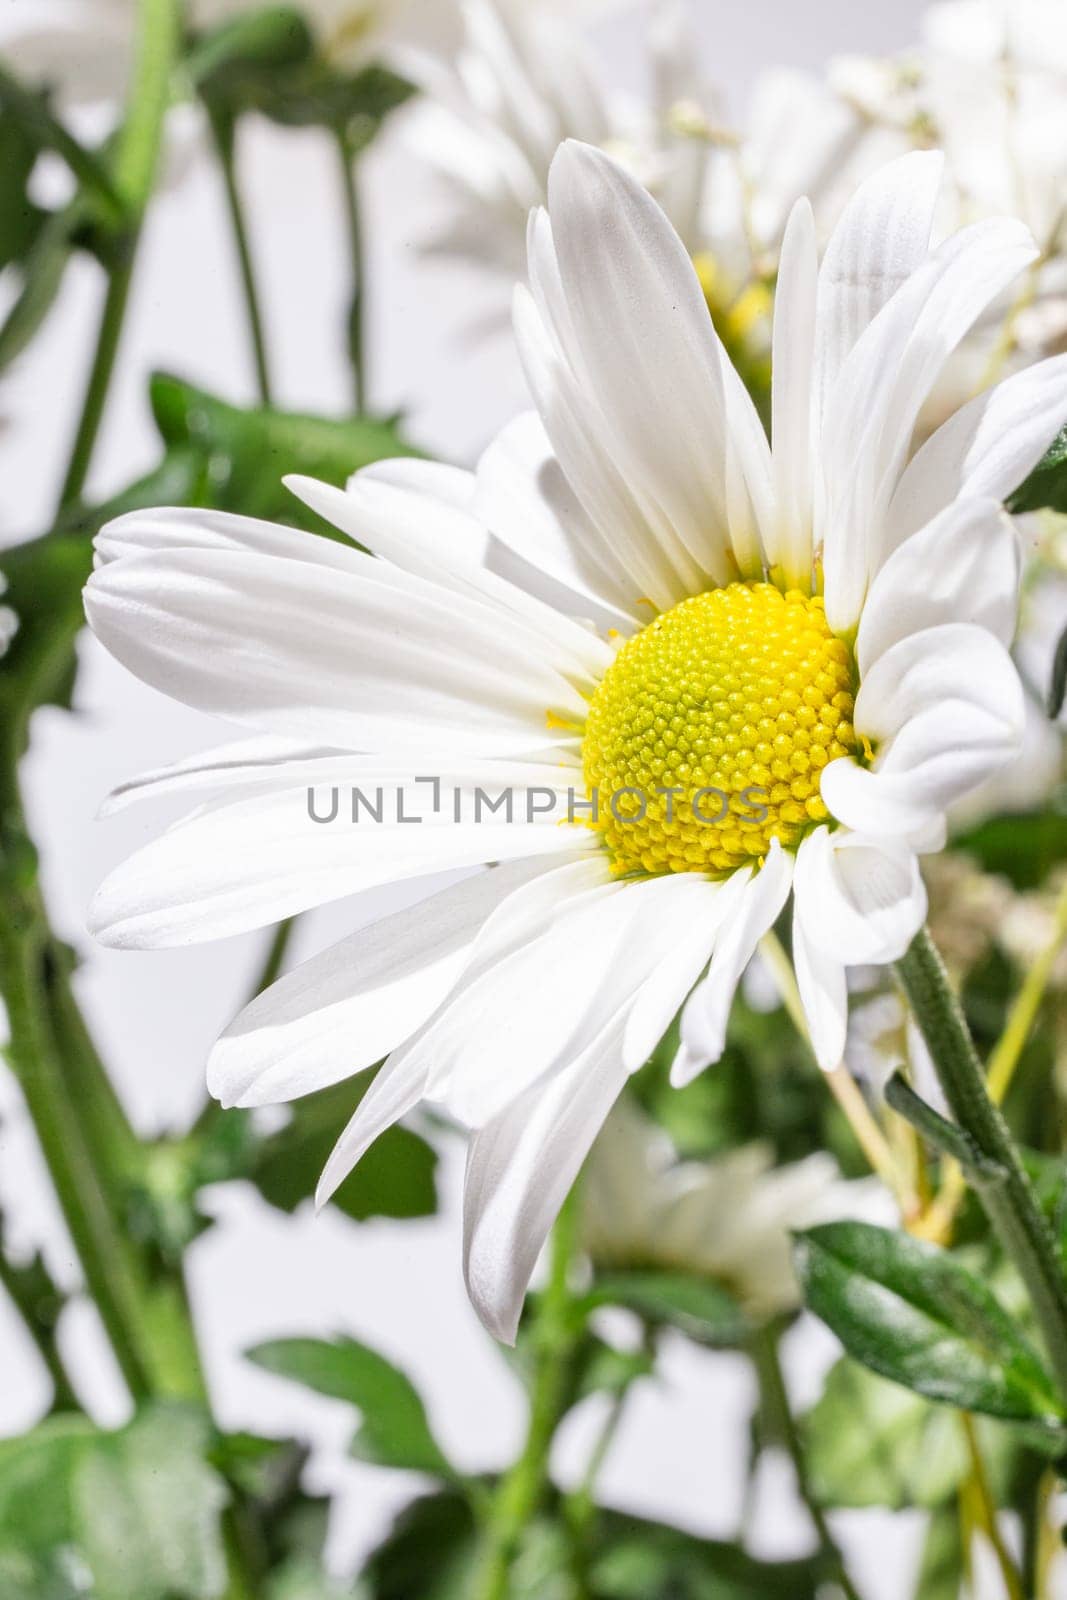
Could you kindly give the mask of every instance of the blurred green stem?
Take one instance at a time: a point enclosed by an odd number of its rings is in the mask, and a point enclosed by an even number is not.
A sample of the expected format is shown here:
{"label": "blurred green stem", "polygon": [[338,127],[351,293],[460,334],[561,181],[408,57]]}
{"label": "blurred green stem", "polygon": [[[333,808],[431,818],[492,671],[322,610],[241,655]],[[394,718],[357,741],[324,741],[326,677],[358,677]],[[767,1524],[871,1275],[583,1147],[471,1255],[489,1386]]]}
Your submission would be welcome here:
{"label": "blurred green stem", "polygon": [[811,1518],[820,1546],[835,1579],[849,1600],[860,1599],[846,1567],[843,1556],[824,1513],[811,1487],[803,1445],[793,1412],[780,1359],[779,1330],[771,1325],[759,1330],[751,1342],[751,1352],[758,1379],[761,1411],[769,1438],[784,1447],[792,1464],[799,1494]]}
{"label": "blurred green stem", "polygon": [[272,405],[272,388],[261,304],[236,165],[236,124],[231,114],[208,107],[208,113],[223,179],[228,211],[237,256],[260,402],[267,406]]}
{"label": "blurred green stem", "polygon": [[365,317],[366,313],[364,245],[359,194],[356,151],[346,129],[342,126],[336,130],[351,273],[351,294],[347,319],[347,343],[352,378],[354,407],[357,414],[363,414],[367,403],[366,378]]}
{"label": "blurred green stem", "polygon": [[125,117],[117,141],[110,178],[124,209],[123,222],[112,238],[108,283],[82,408],[57,508],[62,511],[80,499],[89,472],[111,382],[126,310],[142,222],[151,194],[160,157],[173,68],[180,39],[180,0],[139,0],[140,21],[136,61]]}
{"label": "blurred green stem", "polygon": [[896,966],[953,1115],[989,1167],[990,1177],[970,1179],[1008,1256],[1024,1279],[1062,1394],[1067,1398],[1067,1289],[1054,1240],[1039,1207],[1006,1124],[991,1096],[970,1032],[938,952],[926,930],[921,931]]}
{"label": "blurred green stem", "polygon": [[28,1294],[23,1273],[8,1260],[0,1238],[0,1286],[6,1291],[38,1353],[53,1386],[52,1411],[69,1411],[79,1409],[79,1404],[59,1352],[55,1336],[58,1313],[64,1302],[59,1290],[55,1290],[54,1309],[42,1316],[38,1296]]}
{"label": "blurred green stem", "polygon": [[578,1210],[574,1189],[560,1212],[552,1237],[549,1278],[541,1296],[536,1323],[531,1334],[533,1346],[533,1372],[527,1437],[521,1456],[501,1480],[489,1512],[483,1567],[473,1589],[472,1600],[508,1600],[511,1568],[526,1529],[550,1490],[549,1459],[552,1441],[567,1401],[572,1360],[580,1329],[576,1325],[568,1283],[577,1240]]}

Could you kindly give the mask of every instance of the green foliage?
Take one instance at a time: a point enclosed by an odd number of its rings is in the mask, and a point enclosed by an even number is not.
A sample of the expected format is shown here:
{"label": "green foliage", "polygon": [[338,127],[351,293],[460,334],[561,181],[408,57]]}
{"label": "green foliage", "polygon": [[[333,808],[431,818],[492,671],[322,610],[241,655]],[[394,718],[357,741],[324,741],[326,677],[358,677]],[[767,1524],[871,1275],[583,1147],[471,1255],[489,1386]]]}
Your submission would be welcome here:
{"label": "green foliage", "polygon": [[1067,427],[1063,427],[1052,443],[1042,459],[1024,482],[1015,492],[1008,503],[1008,509],[1017,514],[1047,509],[1067,513]]}
{"label": "green foliage", "polygon": [[310,476],[340,487],[354,471],[377,460],[416,453],[401,438],[394,423],[365,417],[335,419],[265,408],[240,409],[171,375],[157,373],[150,383],[150,398],[156,424],[167,450],[192,449],[204,463],[207,475],[198,504],[284,522],[339,538],[343,536],[304,507],[282,484],[283,475],[294,474]]}
{"label": "green foliage", "polygon": [[835,1332],[850,1355],[873,1371],[933,1400],[1000,1417],[1046,1424],[1055,1436],[1062,1410],[1053,1381],[1015,1323],[983,1283],[948,1253],[903,1234],[857,1222],[828,1223],[797,1236],[796,1261],[807,1305]]}
{"label": "green foliage", "polygon": [[220,1518],[230,1496],[225,1483],[207,1459],[213,1431],[207,1416],[191,1407],[157,1405],[145,1408],[128,1426],[114,1433],[103,1432],[82,1416],[53,1417],[29,1434],[0,1444],[0,1563],[27,1574],[28,1594],[62,1596],[63,1575],[82,1568],[91,1576],[93,1600],[216,1600],[225,1583],[226,1562]]}
{"label": "green foliage", "polygon": [[[311,1196],[330,1151],[370,1084],[370,1075],[364,1073],[357,1082],[348,1081],[295,1102],[290,1122],[279,1131],[258,1142],[252,1150],[246,1172],[268,1203],[289,1213]],[[351,1218],[361,1221],[374,1217],[415,1218],[433,1214],[436,1208],[436,1154],[428,1143],[410,1130],[397,1126],[384,1132],[337,1191],[331,1203]]]}
{"label": "green foliage", "polygon": [[1017,890],[1031,890],[1046,882],[1051,871],[1067,860],[1067,809],[1049,808],[1042,810],[1023,813],[1001,814],[984,820],[954,840],[955,848],[972,857],[984,871],[1006,877]]}
{"label": "green foliage", "polygon": [[30,176],[37,157],[37,146],[20,120],[0,98],[0,270],[25,258],[39,231],[45,215],[30,200],[27,190]]}
{"label": "green foliage", "polygon": [[[879,1376],[845,1356],[830,1370],[820,1399],[803,1419],[802,1429],[812,1492],[820,1503],[830,1508],[936,1508],[950,1498],[971,1468],[960,1420],[952,1411]],[[979,1425],[984,1460],[1007,1469],[1014,1447],[1010,1431],[984,1419]],[[1006,1469],[996,1477],[1006,1479]]]}
{"label": "green foliage", "polygon": [[313,34],[297,8],[270,6],[227,22],[202,36],[195,44],[187,64],[194,84],[213,113],[231,121],[254,110],[285,126],[323,126],[342,132],[355,148],[362,148],[374,138],[388,114],[410,97],[413,87],[395,73],[376,63],[350,72],[319,56]]}
{"label": "green foliage", "polygon": [[[578,1600],[579,1593],[591,1600],[812,1600],[825,1590],[826,1568],[821,1558],[779,1562],[757,1560],[735,1544],[696,1538],[678,1529],[638,1518],[598,1511],[584,1543],[583,1567],[587,1586],[575,1589],[573,1557],[557,1525],[541,1519],[530,1522],[510,1574],[507,1600]],[[453,1491],[418,1499],[399,1516],[388,1537],[368,1561],[356,1591],[360,1600],[469,1600],[480,1556],[476,1522],[466,1501]]]}
{"label": "green foliage", "polygon": [[600,1276],[582,1303],[587,1310],[606,1305],[622,1306],[636,1313],[652,1326],[669,1326],[679,1330],[695,1341],[713,1348],[734,1348],[746,1344],[752,1333],[752,1327],[741,1308],[726,1290],[710,1280],[692,1273],[649,1271],[611,1272]]}
{"label": "green foliage", "polygon": [[421,1398],[405,1374],[368,1346],[346,1336],[332,1341],[307,1338],[283,1339],[262,1344],[247,1352],[248,1358],[260,1367],[356,1407],[363,1421],[352,1446],[352,1453],[360,1459],[383,1466],[418,1471],[450,1480],[456,1474],[434,1439]]}

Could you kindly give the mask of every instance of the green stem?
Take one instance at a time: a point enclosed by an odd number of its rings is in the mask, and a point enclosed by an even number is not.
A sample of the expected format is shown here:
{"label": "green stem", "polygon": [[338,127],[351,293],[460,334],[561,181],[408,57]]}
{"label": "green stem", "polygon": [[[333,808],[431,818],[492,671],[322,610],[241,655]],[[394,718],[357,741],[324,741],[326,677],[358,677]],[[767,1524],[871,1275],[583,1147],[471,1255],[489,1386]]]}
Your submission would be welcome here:
{"label": "green stem", "polygon": [[339,127],[336,134],[341,169],[342,191],[352,279],[352,287],[347,322],[347,343],[352,377],[354,406],[357,414],[364,414],[367,401],[365,327],[366,307],[366,270],[355,152],[345,128]]}
{"label": "green stem", "polygon": [[11,1059],[90,1292],[100,1314],[132,1397],[144,1398],[152,1388],[135,1332],[140,1321],[140,1294],[128,1241],[117,1227],[93,1165],[79,1108],[69,1095],[47,1020],[47,1006],[40,977],[44,955],[40,933],[21,905],[9,896],[0,916],[0,982],[8,1015]]}
{"label": "green stem", "polygon": [[1006,1252],[1024,1280],[1062,1392],[1067,1397],[1067,1289],[1052,1235],[1039,1207],[1006,1124],[989,1093],[986,1079],[966,1022],[939,954],[925,929],[916,938],[896,968],[928,1048],[951,1111],[980,1154],[996,1171],[987,1177],[973,1170],[970,1179]]}
{"label": "green stem", "polygon": [[172,73],[180,38],[180,0],[140,0],[140,27],[137,57],[125,118],[117,140],[111,176],[126,213],[126,226],[114,242],[113,255],[94,353],[72,449],[59,500],[59,511],[80,499],[88,475],[110,386],[127,306],[141,224],[151,193],[159,160]]}
{"label": "green stem", "polygon": [[486,1536],[487,1547],[480,1576],[473,1589],[474,1600],[508,1600],[510,1571],[524,1532],[550,1490],[549,1459],[552,1441],[566,1403],[576,1336],[568,1277],[576,1243],[578,1212],[573,1189],[553,1232],[549,1281],[543,1290],[534,1335],[534,1366],[527,1436],[521,1456],[500,1482],[490,1511]]}
{"label": "green stem", "polygon": [[263,316],[244,208],[236,167],[236,126],[233,118],[227,113],[207,108],[223,180],[233,239],[236,250],[260,402],[265,405],[272,404],[272,389]]}
{"label": "green stem", "polygon": [[42,1309],[39,1294],[29,1294],[24,1269],[19,1269],[8,1260],[0,1240],[0,1286],[6,1291],[38,1353],[51,1381],[53,1389],[52,1411],[69,1411],[79,1409],[79,1404],[58,1349],[55,1335],[59,1312],[64,1302],[60,1292],[52,1287],[47,1311]]}
{"label": "green stem", "polygon": [[751,1351],[759,1383],[761,1406],[765,1415],[770,1435],[784,1447],[792,1463],[799,1493],[812,1521],[822,1551],[833,1571],[834,1577],[849,1600],[860,1600],[845,1563],[843,1556],[820,1504],[812,1491],[803,1445],[790,1402],[780,1358],[778,1332],[772,1325],[760,1330],[752,1341]]}
{"label": "green stem", "polygon": [[120,227],[125,217],[124,203],[106,167],[96,154],[82,145],[51,112],[44,96],[21,82],[19,78],[0,61],[0,101],[13,112],[39,148],[51,149],[63,159],[71,173],[82,187],[90,192],[102,208],[107,223]]}

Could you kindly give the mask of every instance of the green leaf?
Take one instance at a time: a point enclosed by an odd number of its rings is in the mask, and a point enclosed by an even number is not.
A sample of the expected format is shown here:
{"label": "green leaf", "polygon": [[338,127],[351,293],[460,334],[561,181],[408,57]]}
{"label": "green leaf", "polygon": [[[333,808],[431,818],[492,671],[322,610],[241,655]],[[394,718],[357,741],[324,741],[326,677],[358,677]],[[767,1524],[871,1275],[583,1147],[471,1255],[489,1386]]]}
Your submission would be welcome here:
{"label": "green leaf", "polygon": [[914,1600],[958,1600],[965,1567],[965,1555],[959,1509],[955,1502],[950,1502],[936,1510],[930,1518],[923,1547],[919,1570],[914,1591]]}
{"label": "green leaf", "polygon": [[25,1435],[0,1441],[0,1547],[14,1547],[29,1556],[42,1557],[73,1541],[75,1522],[69,1489],[76,1464],[100,1436],[92,1421],[78,1413],[52,1416]]}
{"label": "green leaf", "polygon": [[1039,1358],[987,1287],[948,1253],[903,1234],[857,1222],[825,1224],[797,1236],[797,1267],[808,1306],[835,1332],[850,1355],[870,1369],[933,1400],[1008,1419],[1040,1422],[1056,1432],[1062,1408],[1053,1383]]}
{"label": "green leaf", "polygon": [[1017,890],[1040,888],[1055,868],[1067,860],[1067,813],[1056,808],[1033,812],[1004,814],[986,820],[953,840],[954,848],[973,857],[985,871],[1006,877]]}
{"label": "green leaf", "polygon": [[[971,1468],[965,1439],[958,1416],[895,1383],[880,1377],[845,1356],[830,1370],[820,1399],[801,1421],[812,1494],[824,1506],[834,1508],[935,1508],[951,1497]],[[981,1418],[983,1459],[1005,1478],[1016,1448],[1010,1428]]]}
{"label": "green leaf", "polygon": [[205,1460],[210,1438],[209,1420],[191,1408],[161,1405],[144,1412],[120,1433],[104,1436],[77,1464],[72,1487],[78,1546],[93,1574],[95,1600],[215,1600],[226,1584],[226,1561],[219,1516],[229,1498],[225,1484]]}
{"label": "green leaf", "polygon": [[233,17],[200,36],[186,58],[186,69],[200,94],[214,107],[237,115],[288,71],[308,64],[314,56],[314,39],[307,22],[298,9],[272,5]]}
{"label": "green leaf", "polygon": [[358,469],[380,459],[417,454],[400,436],[393,422],[363,417],[336,419],[269,409],[242,410],[172,376],[158,373],[151,381],[150,394],[155,421],[166,446],[192,448],[210,465],[202,503],[221,509],[271,519],[340,537],[338,532],[306,509],[281,483],[284,475],[303,474],[340,487]]}
{"label": "green leaf", "polygon": [[0,1551],[14,1549],[57,1585],[73,1558],[92,1575],[92,1600],[215,1600],[225,1583],[225,1561],[218,1518],[229,1497],[224,1483],[205,1459],[212,1434],[210,1420],[195,1408],[162,1404],[145,1408],[126,1428],[105,1433],[80,1414],[50,1418],[27,1435],[0,1443]]}
{"label": "green leaf", "polygon": [[358,1600],[469,1600],[480,1554],[473,1517],[468,1501],[454,1490],[418,1498],[399,1514],[385,1540],[370,1556],[363,1569],[357,1590]]}
{"label": "green leaf", "polygon": [[708,1279],[684,1273],[641,1270],[606,1274],[599,1277],[582,1302],[585,1310],[605,1305],[618,1305],[633,1311],[650,1324],[673,1326],[695,1341],[716,1348],[732,1348],[748,1342],[753,1327],[737,1303],[726,1290]]}
{"label": "green leaf", "polygon": [[261,1367],[358,1408],[363,1423],[352,1445],[353,1455],[378,1465],[423,1472],[442,1478],[455,1478],[455,1473],[433,1437],[422,1400],[406,1375],[371,1348],[353,1339],[345,1337],[330,1341],[307,1338],[283,1339],[262,1344],[247,1352],[248,1358]]}
{"label": "green leaf", "polygon": [[[289,1214],[310,1197],[334,1144],[370,1085],[371,1075],[365,1073],[357,1083],[350,1080],[294,1103],[290,1122],[266,1138],[255,1155],[247,1175],[270,1204]],[[408,1219],[432,1215],[436,1209],[436,1152],[422,1138],[404,1127],[393,1127],[381,1135],[335,1194],[331,1203],[358,1222],[374,1217]]]}
{"label": "green leaf", "polygon": [[116,497],[71,519],[52,534],[12,547],[0,554],[0,573],[8,584],[0,602],[14,609],[19,627],[6,653],[0,657],[0,714],[18,714],[46,702],[68,707],[73,668],[73,642],[83,623],[82,590],[92,568],[92,537],[110,518],[139,507],[162,503],[179,503],[194,491],[202,468],[188,450],[176,450],[153,472]]}
{"label": "green leaf", "polygon": [[1067,512],[1067,425],[1056,437],[1042,459],[1008,501],[1008,509],[1017,514],[1045,509]]}
{"label": "green leaf", "polygon": [[696,1538],[679,1530],[639,1518],[601,1512],[597,1527],[597,1550],[590,1564],[591,1587],[598,1600],[689,1600],[812,1600],[831,1591],[825,1560],[819,1556],[793,1561],[761,1561],[733,1543]]}
{"label": "green leaf", "polygon": [[38,235],[46,214],[30,200],[28,192],[29,179],[38,156],[38,143],[5,99],[0,106],[0,270],[25,258]]}

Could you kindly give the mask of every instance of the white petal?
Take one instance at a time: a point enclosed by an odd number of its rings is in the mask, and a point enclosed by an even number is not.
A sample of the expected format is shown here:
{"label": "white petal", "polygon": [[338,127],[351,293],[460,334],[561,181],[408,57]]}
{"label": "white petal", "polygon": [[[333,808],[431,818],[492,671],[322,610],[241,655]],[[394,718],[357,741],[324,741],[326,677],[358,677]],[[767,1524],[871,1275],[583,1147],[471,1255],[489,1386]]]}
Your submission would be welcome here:
{"label": "white petal", "polygon": [[1013,637],[1017,620],[1020,568],[1019,540],[1012,522],[993,500],[967,498],[951,505],[897,548],[877,574],[864,603],[857,639],[857,661],[862,678],[866,676],[873,662],[904,637],[947,622],[971,623],[987,629],[1006,646]]}
{"label": "white petal", "polygon": [[529,1087],[584,1050],[612,1015],[631,1006],[645,978],[670,954],[695,894],[686,874],[631,882],[614,881],[557,911],[543,933],[482,972],[476,980],[462,986],[413,1048],[431,1063],[427,1094],[467,1127],[482,1126]]}
{"label": "white petal", "polygon": [[803,922],[809,942],[844,965],[887,964],[901,958],[926,918],[926,894],[914,850],[897,841],[821,827],[804,839],[798,852],[794,880],[797,914]]}
{"label": "white petal", "polygon": [[423,1024],[453,988],[492,909],[544,866],[521,862],[478,874],[346,938],[281,978],[252,1002],[229,1025],[212,1050],[207,1071],[208,1090],[225,1106],[258,1106],[288,1100],[338,1082],[379,1061]]}
{"label": "white petal", "polygon": [[849,628],[856,622],[870,575],[883,558],[883,519],[904,466],[918,414],[946,359],[985,307],[1029,264],[1036,251],[1023,225],[992,218],[952,235],[902,286],[866,330],[845,361],[825,412],[823,438],[825,495],[824,558],[827,618],[836,630]]}
{"label": "white petal", "polygon": [[639,626],[638,617],[629,610],[634,598],[633,585],[625,582],[615,555],[579,504],[555,457],[539,416],[533,411],[520,416],[504,428],[484,453],[477,467],[476,513],[499,541],[528,564],[605,613],[609,624],[625,623],[628,628]]}
{"label": "white petal", "polygon": [[912,152],[882,167],[863,182],[842,214],[827,245],[819,275],[816,350],[816,393],[819,412],[824,410],[847,357],[875,316],[928,254],[931,228],[943,170],[943,159],[938,152]]}
{"label": "white petal", "polygon": [[792,878],[793,858],[774,839],[761,870],[750,878],[745,871],[733,874],[738,886],[738,897],[725,920],[706,977],[692,993],[682,1015],[682,1048],[672,1069],[671,1081],[679,1088],[723,1054],[729,1015],[736,987],[758,944],[778,916],[788,896]]}
{"label": "white petal", "polygon": [[680,239],[648,192],[603,153],[569,142],[556,154],[549,181],[552,234],[576,348],[566,350],[581,385],[600,408],[607,431],[606,442],[661,543],[673,535],[706,573],[720,572],[727,517],[723,494],[726,434],[722,352],[697,277]]}
{"label": "white petal", "polygon": [[673,912],[677,925],[674,948],[647,979],[637,995],[626,1025],[624,1056],[629,1071],[636,1071],[643,1065],[663,1036],[708,962],[724,919],[735,900],[722,884],[701,879],[695,875],[684,875],[693,880],[692,903]]}
{"label": "white petal", "polygon": [[316,1208],[324,1206],[370,1147],[383,1132],[416,1106],[423,1097],[425,1075],[418,1066],[396,1054],[386,1062],[378,1073],[337,1142],[320,1177],[315,1196]]}
{"label": "white petal", "polygon": [[294,741],[266,735],[243,739],[186,757],[176,762],[140,774],[119,784],[106,798],[98,812],[101,817],[109,816],[136,802],[169,797],[176,794],[220,789],[229,790],[272,784],[294,763],[317,762],[326,756],[341,764],[354,758],[341,752],[328,752],[321,747],[300,745]]}
{"label": "white petal", "polygon": [[858,832],[906,836],[935,821],[946,808],[1016,753],[1024,727],[1023,693],[1018,674],[1006,650],[986,630],[964,624],[945,624],[902,639],[874,662],[857,695],[854,720],[858,731],[880,745],[873,771],[865,772],[849,759],[829,763],[819,780],[822,797],[835,816]]}
{"label": "white petal", "polygon": [[893,548],[959,495],[1004,499],[1023,482],[1067,419],[1067,355],[1058,355],[1023,369],[964,405],[927,440],[903,473],[886,518],[886,548]]}
{"label": "white petal", "polygon": [[[343,812],[332,822],[310,820],[306,789],[289,790],[251,797],[189,818],[123,862],[100,887],[89,912],[89,928],[103,943],[123,948],[161,948],[223,937],[273,923],[315,906],[373,887],[483,863],[588,851],[597,847],[596,837],[587,828],[558,821],[567,814],[564,796],[554,814],[531,824],[488,819],[455,821],[429,814],[430,796],[419,793],[424,809],[421,824],[399,823],[383,799],[383,822],[351,824]],[[463,819],[474,817],[469,791],[461,802]]]}
{"label": "white petal", "polygon": [[363,570],[364,558],[340,541],[264,520],[198,508],[164,507],[128,512],[106,524],[93,540],[96,562],[105,565],[121,559],[178,551],[212,551],[253,552],[351,572]]}
{"label": "white petal", "polygon": [[429,499],[423,492],[360,472],[342,492],[309,479],[288,479],[288,484],[299,495],[380,556],[421,577],[455,590],[469,601],[482,601],[494,614],[507,613],[517,638],[526,637],[530,653],[554,663],[562,672],[585,679],[588,686],[598,681],[614,656],[610,647],[594,633],[490,568],[493,551],[487,531],[472,515]]}
{"label": "white petal", "polygon": [[537,1085],[474,1136],[469,1147],[464,1203],[464,1266],[468,1292],[481,1320],[493,1337],[513,1344],[528,1280],[553,1222],[627,1077],[622,1055],[622,1019],[613,1019],[588,1049],[546,1083]]}
{"label": "white petal", "polygon": [[101,643],[136,675],[189,705],[267,731],[349,749],[408,748],[414,753],[447,745],[463,753],[520,754],[545,746],[546,710],[582,718],[587,702],[548,664],[533,656],[507,616],[353,550],[345,553],[362,568],[352,573],[254,553],[182,550],[113,563],[96,571],[86,588],[86,614]]}
{"label": "white petal", "polygon": [[777,506],[777,538],[768,554],[772,567],[779,569],[787,585],[809,591],[812,579],[812,537],[813,369],[815,342],[815,312],[818,259],[813,212],[807,200],[798,200],[790,216],[782,245],[774,312],[772,378],[772,444]]}
{"label": "white petal", "polygon": [[793,964],[813,1050],[819,1066],[830,1072],[842,1061],[847,1033],[848,995],[845,968],[839,960],[829,955],[809,938],[801,910],[799,894],[795,900],[793,926]]}
{"label": "white petal", "polygon": [[432,503],[444,502],[460,510],[473,511],[477,484],[475,476],[470,470],[443,463],[411,457],[397,457],[379,461],[360,469],[353,477],[384,483],[422,495]]}

